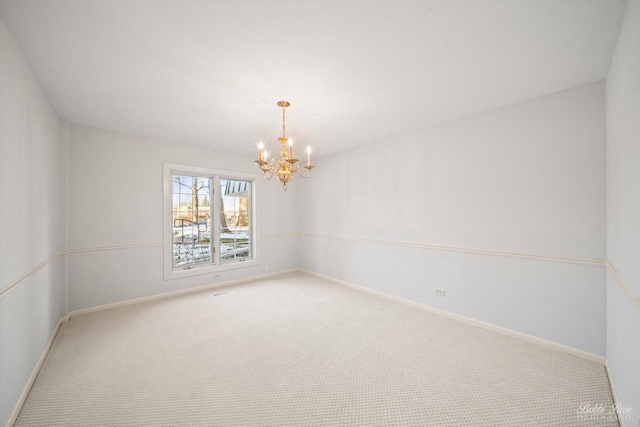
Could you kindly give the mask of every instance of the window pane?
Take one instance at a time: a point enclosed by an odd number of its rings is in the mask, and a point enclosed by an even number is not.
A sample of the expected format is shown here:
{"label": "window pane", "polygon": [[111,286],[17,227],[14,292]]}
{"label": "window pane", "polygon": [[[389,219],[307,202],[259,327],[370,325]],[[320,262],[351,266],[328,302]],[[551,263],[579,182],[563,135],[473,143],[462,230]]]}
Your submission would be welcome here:
{"label": "window pane", "polygon": [[180,175],[172,175],[172,205],[173,255],[173,267],[181,267],[212,262],[210,217],[211,211],[209,197],[210,179],[206,178]]}
{"label": "window pane", "polygon": [[220,182],[221,205],[220,222],[220,262],[252,257],[251,246],[250,223],[251,217],[250,207],[251,207],[251,181],[223,179],[221,177]]}

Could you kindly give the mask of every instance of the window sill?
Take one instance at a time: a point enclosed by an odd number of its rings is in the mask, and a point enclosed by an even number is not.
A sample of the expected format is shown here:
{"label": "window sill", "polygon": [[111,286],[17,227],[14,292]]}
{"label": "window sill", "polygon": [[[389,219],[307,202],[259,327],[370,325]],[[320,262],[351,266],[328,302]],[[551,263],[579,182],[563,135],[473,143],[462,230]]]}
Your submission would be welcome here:
{"label": "window sill", "polygon": [[260,265],[259,261],[254,258],[252,259],[247,259],[244,261],[239,261],[223,263],[216,265],[209,264],[207,265],[194,266],[190,268],[173,268],[168,271],[165,271],[164,280],[169,280],[214,273],[236,269],[254,267]]}

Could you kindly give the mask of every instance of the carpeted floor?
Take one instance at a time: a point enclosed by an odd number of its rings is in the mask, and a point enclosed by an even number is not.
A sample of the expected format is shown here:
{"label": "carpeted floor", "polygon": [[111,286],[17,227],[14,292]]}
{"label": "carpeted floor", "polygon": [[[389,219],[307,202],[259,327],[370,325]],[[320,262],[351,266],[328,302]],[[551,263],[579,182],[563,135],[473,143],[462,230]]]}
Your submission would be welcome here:
{"label": "carpeted floor", "polygon": [[578,420],[577,407],[584,403],[612,405],[612,398],[604,366],[509,337],[298,273],[245,284],[78,316],[63,325],[18,418],[17,426],[121,426],[125,425],[290,426],[379,426],[396,425],[551,426],[618,425],[614,422]]}

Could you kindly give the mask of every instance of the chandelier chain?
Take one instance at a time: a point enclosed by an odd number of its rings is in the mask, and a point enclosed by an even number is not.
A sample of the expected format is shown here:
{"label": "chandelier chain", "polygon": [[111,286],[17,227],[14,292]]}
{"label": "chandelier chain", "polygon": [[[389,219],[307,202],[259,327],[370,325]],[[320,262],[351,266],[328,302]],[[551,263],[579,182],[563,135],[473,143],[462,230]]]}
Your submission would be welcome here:
{"label": "chandelier chain", "polygon": [[283,105],[282,110],[282,118],[283,122],[282,126],[283,138],[286,138],[285,123],[285,114],[286,106]]}

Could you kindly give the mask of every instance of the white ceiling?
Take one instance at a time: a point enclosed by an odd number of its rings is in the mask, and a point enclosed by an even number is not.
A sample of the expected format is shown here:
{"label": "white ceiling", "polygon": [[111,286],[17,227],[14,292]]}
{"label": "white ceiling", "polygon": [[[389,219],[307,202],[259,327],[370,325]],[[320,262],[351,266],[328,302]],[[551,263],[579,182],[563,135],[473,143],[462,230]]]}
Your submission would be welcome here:
{"label": "white ceiling", "polygon": [[315,153],[323,155],[424,127],[605,78],[627,5],[621,0],[317,1],[57,1],[0,1],[0,12],[58,113],[71,122],[200,144],[248,154],[260,138],[275,148],[280,131],[280,111],[275,102],[284,98],[293,104],[287,111],[287,132],[299,145],[313,144]]}

